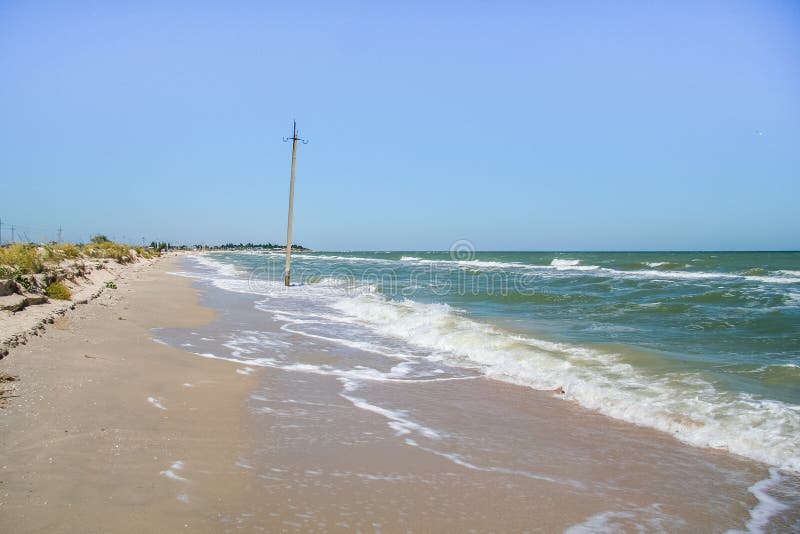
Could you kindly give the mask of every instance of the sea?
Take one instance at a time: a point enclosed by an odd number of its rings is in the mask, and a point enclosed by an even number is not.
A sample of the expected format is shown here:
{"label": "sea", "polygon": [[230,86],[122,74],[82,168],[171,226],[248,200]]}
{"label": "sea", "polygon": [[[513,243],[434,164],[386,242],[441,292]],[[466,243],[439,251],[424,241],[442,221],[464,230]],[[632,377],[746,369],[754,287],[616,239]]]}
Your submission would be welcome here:
{"label": "sea", "polygon": [[[413,419],[396,398],[392,407],[367,397],[365,384],[482,379],[512,384],[532,393],[543,392],[593,414],[667,434],[683,445],[722,453],[766,467],[770,475],[747,490],[758,499],[745,529],[763,531],[783,513],[782,530],[800,528],[797,476],[800,471],[800,252],[482,252],[464,240],[447,251],[295,252],[292,256],[291,287],[284,286],[284,253],[266,251],[198,253],[183,257],[180,274],[216,291],[247,296],[253,314],[216,338],[161,336],[172,344],[190,346],[198,355],[232,360],[242,364],[333,376],[342,384],[341,398],[382,418],[411,447],[447,434],[425,421],[425,406],[415,409]],[[273,332],[367,356],[333,361],[304,361]],[[277,329],[260,329],[257,317],[276,325]]]}

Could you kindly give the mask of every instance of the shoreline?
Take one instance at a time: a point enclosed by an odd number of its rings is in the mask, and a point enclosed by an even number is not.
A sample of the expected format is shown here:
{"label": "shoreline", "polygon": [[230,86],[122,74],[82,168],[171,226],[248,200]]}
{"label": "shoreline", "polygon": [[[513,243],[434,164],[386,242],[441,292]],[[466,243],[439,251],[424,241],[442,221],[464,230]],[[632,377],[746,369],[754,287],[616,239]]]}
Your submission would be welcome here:
{"label": "shoreline", "polygon": [[190,280],[167,274],[178,261],[172,256],[136,272],[126,271],[117,278],[117,287],[56,319],[45,337],[34,336],[0,362],[1,370],[17,377],[14,394],[0,414],[0,523],[16,532],[47,531],[93,531],[102,532],[216,530],[220,516],[237,516],[240,495],[249,484],[246,473],[234,466],[242,449],[249,446],[242,405],[255,379],[235,373],[229,362],[215,362],[151,341],[151,328],[174,326],[191,327],[211,322],[217,313],[198,304],[199,297]]}
{"label": "shoreline", "polygon": [[[682,516],[701,528],[744,528],[759,500],[748,488],[770,476],[766,465],[724,451],[690,446],[661,431],[617,420],[538,390],[476,375],[476,380],[434,380],[406,386],[407,380],[394,380],[388,366],[397,365],[364,352],[325,341],[324,337],[298,335],[281,320],[274,321],[253,305],[264,296],[224,290],[202,277],[194,278],[207,306],[226,310],[224,319],[193,332],[177,329],[161,332],[157,337],[173,346],[185,346],[200,356],[235,362],[247,371],[264,367],[260,387],[250,398],[250,419],[258,442],[269,446],[244,462],[281,491],[265,487],[270,513],[292,528],[312,528],[316,523],[370,529],[363,513],[342,517],[315,488],[327,487],[350,496],[339,505],[366,504],[385,525],[414,529],[439,527],[528,529],[535,524],[549,531],[582,524],[598,514],[619,514],[631,529],[638,513],[643,521],[660,522]],[[488,449],[465,448],[449,439],[461,435],[475,445],[503,435],[512,436],[511,442],[496,442]],[[292,518],[290,511],[299,499],[306,501],[314,516]],[[714,513],[697,506],[714,493],[715,483],[721,483]],[[487,510],[484,500],[487,493],[497,500],[494,512]],[[573,494],[580,487],[580,492],[595,487],[606,496]],[[402,504],[399,510],[385,510],[388,501]],[[461,481],[466,489],[458,490],[446,481]],[[428,522],[409,519],[423,512]],[[268,514],[256,501],[252,510]],[[431,486],[440,486],[441,493],[429,493]],[[488,398],[494,399],[489,410],[483,405]],[[438,502],[439,508],[431,511],[429,502]],[[520,459],[509,451],[525,452]],[[338,373],[342,366],[354,372]],[[675,497],[664,494],[668,487]]]}
{"label": "shoreline", "polygon": [[[606,520],[625,527],[669,525],[681,531],[680,517],[701,529],[746,528],[767,503],[768,467],[726,452],[691,447],[662,432],[615,420],[543,392],[486,377],[420,382],[407,389],[403,381],[358,381],[308,370],[347,359],[381,369],[369,354],[293,334],[253,308],[253,295],[227,292],[193,278],[171,275],[185,259],[175,255],[120,275],[118,286],[57,319],[44,337],[36,336],[0,362],[0,369],[18,376],[17,394],[0,413],[0,523],[19,531],[219,531],[225,528],[304,530],[495,528],[512,530],[586,528]],[[277,343],[261,351],[308,367],[300,370],[205,354],[195,340],[207,340],[222,348],[235,329],[252,327]],[[713,513],[704,503],[713,500]]]}

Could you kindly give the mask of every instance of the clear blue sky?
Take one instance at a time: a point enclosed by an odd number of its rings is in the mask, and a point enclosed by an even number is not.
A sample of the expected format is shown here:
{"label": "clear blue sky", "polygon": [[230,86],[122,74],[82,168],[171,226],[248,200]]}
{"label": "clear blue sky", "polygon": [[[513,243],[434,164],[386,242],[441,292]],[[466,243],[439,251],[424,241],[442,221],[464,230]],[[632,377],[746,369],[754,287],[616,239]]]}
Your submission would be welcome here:
{"label": "clear blue sky", "polygon": [[132,241],[162,239],[180,242],[284,241],[290,149],[280,138],[289,134],[293,116],[310,143],[299,148],[295,240],[318,249],[447,249],[455,239],[470,239],[480,249],[799,249],[800,233],[800,3],[794,1],[644,2],[195,2],[3,2],[0,7],[0,219],[26,230],[30,238],[51,237],[61,224],[65,239],[80,241],[97,232]]}

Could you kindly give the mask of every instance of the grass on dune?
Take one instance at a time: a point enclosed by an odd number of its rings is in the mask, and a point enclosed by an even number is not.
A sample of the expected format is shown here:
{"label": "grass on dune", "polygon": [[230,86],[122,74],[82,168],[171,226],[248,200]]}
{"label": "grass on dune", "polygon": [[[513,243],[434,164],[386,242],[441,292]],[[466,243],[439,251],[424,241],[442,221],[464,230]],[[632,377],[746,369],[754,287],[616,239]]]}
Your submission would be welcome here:
{"label": "grass on dune", "polygon": [[0,269],[10,269],[12,272],[7,274],[19,273],[27,274],[43,272],[44,266],[44,262],[38,251],[36,246],[28,244],[13,244],[9,246],[0,248]]}
{"label": "grass on dune", "polygon": [[120,263],[133,262],[136,256],[147,258],[159,255],[159,252],[149,248],[112,242],[101,236],[96,236],[92,243],[81,245],[66,243],[47,245],[41,245],[17,243],[0,248],[0,278],[11,277],[21,274],[34,274],[43,272],[55,266],[65,260],[79,260],[83,258],[112,259]]}

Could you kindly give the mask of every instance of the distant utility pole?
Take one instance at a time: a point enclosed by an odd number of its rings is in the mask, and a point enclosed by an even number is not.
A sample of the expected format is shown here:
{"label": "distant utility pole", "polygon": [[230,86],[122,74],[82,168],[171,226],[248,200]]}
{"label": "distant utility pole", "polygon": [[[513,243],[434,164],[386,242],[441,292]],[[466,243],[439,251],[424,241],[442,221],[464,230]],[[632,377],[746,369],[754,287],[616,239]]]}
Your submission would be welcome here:
{"label": "distant utility pole", "polygon": [[60,243],[61,243],[62,239],[62,228],[63,227],[59,226],[57,234],[57,242]]}
{"label": "distant utility pole", "polygon": [[11,241],[12,243],[15,242],[15,227],[12,223],[11,228]]}
{"label": "distant utility pole", "polygon": [[294,195],[295,173],[297,146],[297,142],[300,141],[306,145],[308,141],[299,138],[296,126],[296,121],[293,122],[293,134],[291,138],[284,138],[284,143],[291,139],[293,142],[291,166],[290,185],[286,247],[286,253],[284,277],[285,286],[290,286],[291,253],[292,241],[293,200]]}

